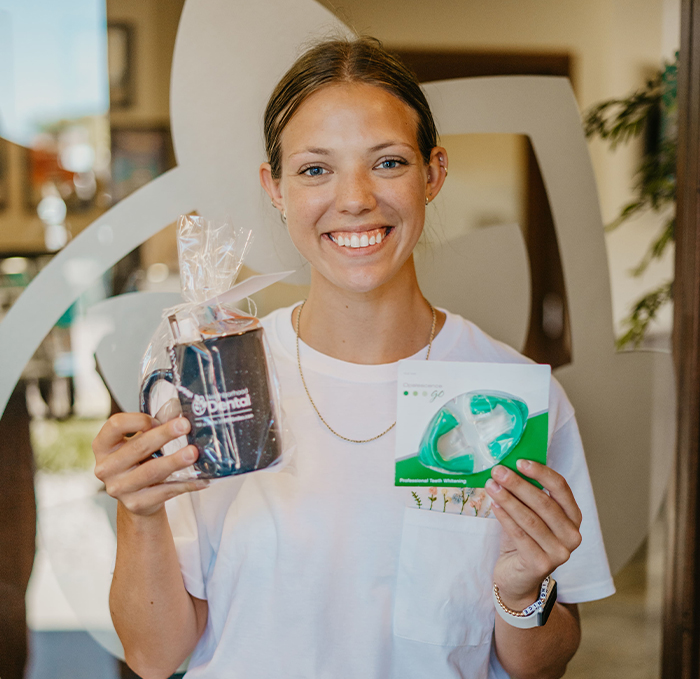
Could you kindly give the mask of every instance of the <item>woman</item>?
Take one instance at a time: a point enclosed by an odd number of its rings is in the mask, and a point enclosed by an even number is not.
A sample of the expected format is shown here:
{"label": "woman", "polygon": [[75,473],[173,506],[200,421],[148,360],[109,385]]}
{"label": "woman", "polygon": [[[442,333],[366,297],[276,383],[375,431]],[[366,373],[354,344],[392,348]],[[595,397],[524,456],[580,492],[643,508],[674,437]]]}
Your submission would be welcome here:
{"label": "woman", "polygon": [[[270,99],[264,120],[268,160],[260,169],[261,184],[286,223],[292,241],[311,266],[311,289],[304,304],[272,313],[263,321],[280,378],[285,412],[297,442],[296,475],[263,473],[248,475],[237,495],[232,482],[222,481],[198,495],[204,481],[159,485],[170,473],[191,464],[197,453],[191,446],[170,457],[148,460],[149,455],[190,428],[183,418],[159,426],[142,413],[113,415],[95,441],[96,473],[119,503],[117,558],[110,600],[114,622],[130,665],[143,677],[167,677],[194,650],[187,677],[399,677],[559,677],[577,648],[580,636],[576,603],[613,593],[573,410],[556,381],[551,388],[549,467],[524,462],[520,471],[541,483],[546,493],[503,467],[495,467],[477,512],[460,516],[409,507],[406,490],[393,487],[396,363],[399,359],[522,362],[527,360],[459,317],[433,308],[418,288],[412,254],[423,228],[426,206],[438,195],[448,173],[447,151],[439,146],[430,108],[413,76],[373,40],[324,42],[303,55],[283,78]],[[516,628],[517,614],[538,599],[543,581],[556,570],[560,594],[545,626],[529,629]],[[502,618],[491,599],[494,583],[500,594]]]}

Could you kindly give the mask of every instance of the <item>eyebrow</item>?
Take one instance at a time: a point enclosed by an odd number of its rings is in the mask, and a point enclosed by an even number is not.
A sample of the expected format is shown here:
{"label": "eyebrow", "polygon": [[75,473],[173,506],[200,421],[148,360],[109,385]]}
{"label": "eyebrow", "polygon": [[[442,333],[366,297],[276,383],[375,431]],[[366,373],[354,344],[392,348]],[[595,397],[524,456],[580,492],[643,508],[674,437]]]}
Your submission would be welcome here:
{"label": "eyebrow", "polygon": [[[408,143],[397,141],[387,141],[372,147],[368,150],[371,154],[393,146],[403,146],[412,149],[413,147]],[[331,154],[331,150],[320,147],[310,147],[294,153],[290,154],[289,158],[306,153],[327,156]]]}
{"label": "eyebrow", "polygon": [[330,150],[322,148],[317,147],[307,148],[289,155],[292,157],[300,154],[307,153],[318,155],[330,155]]}
{"label": "eyebrow", "polygon": [[413,147],[409,144],[404,142],[396,141],[389,141],[375,146],[370,149],[369,148],[370,152],[376,152],[392,146],[402,146],[407,147],[412,149]]}

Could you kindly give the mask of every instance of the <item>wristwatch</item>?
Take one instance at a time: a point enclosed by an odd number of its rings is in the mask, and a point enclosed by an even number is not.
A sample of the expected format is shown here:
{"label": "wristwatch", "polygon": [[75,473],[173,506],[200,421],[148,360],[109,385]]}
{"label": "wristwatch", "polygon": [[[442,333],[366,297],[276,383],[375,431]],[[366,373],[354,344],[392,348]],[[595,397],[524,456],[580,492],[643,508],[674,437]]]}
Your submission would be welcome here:
{"label": "wristwatch", "polygon": [[522,611],[512,610],[504,604],[500,597],[498,587],[494,582],[493,591],[493,597],[496,610],[507,623],[518,628],[527,629],[541,626],[545,624],[556,601],[557,595],[556,581],[549,575],[541,584],[539,599]]}

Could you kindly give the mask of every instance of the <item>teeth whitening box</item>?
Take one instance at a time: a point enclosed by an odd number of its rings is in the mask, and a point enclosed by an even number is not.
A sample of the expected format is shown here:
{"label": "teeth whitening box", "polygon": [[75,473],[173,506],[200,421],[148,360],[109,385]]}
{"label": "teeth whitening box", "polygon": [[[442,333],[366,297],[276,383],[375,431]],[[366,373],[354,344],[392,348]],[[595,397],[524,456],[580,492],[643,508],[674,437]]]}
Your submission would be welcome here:
{"label": "teeth whitening box", "polygon": [[395,474],[395,486],[438,486],[480,488],[484,486],[494,465],[501,464],[516,471],[516,460],[525,458],[546,464],[548,433],[548,410],[551,369],[548,365],[522,364],[415,361],[399,361],[397,389],[397,420]]}

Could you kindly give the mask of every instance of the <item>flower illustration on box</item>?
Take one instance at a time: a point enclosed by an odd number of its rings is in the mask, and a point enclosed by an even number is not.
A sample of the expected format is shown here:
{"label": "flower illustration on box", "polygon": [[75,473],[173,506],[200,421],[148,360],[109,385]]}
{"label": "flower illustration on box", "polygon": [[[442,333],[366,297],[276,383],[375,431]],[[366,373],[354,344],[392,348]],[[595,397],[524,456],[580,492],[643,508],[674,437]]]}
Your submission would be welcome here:
{"label": "flower illustration on box", "polygon": [[482,518],[486,518],[492,515],[490,499],[483,489],[467,488],[445,488],[429,487],[427,488],[415,488],[410,491],[410,506],[419,509],[430,511],[441,494],[442,502],[442,513],[447,513]]}
{"label": "flower illustration on box", "polygon": [[471,488],[467,489],[463,488],[460,495],[461,503],[460,514],[463,514],[465,506],[468,502],[474,490]]}
{"label": "flower illustration on box", "polygon": [[428,490],[428,500],[430,501],[430,505],[429,509],[432,510],[433,504],[437,499],[437,488],[435,487],[430,487]]}
{"label": "flower illustration on box", "polygon": [[474,492],[472,496],[468,502],[468,506],[474,510],[474,515],[478,517],[485,497],[485,493],[481,490]]}

